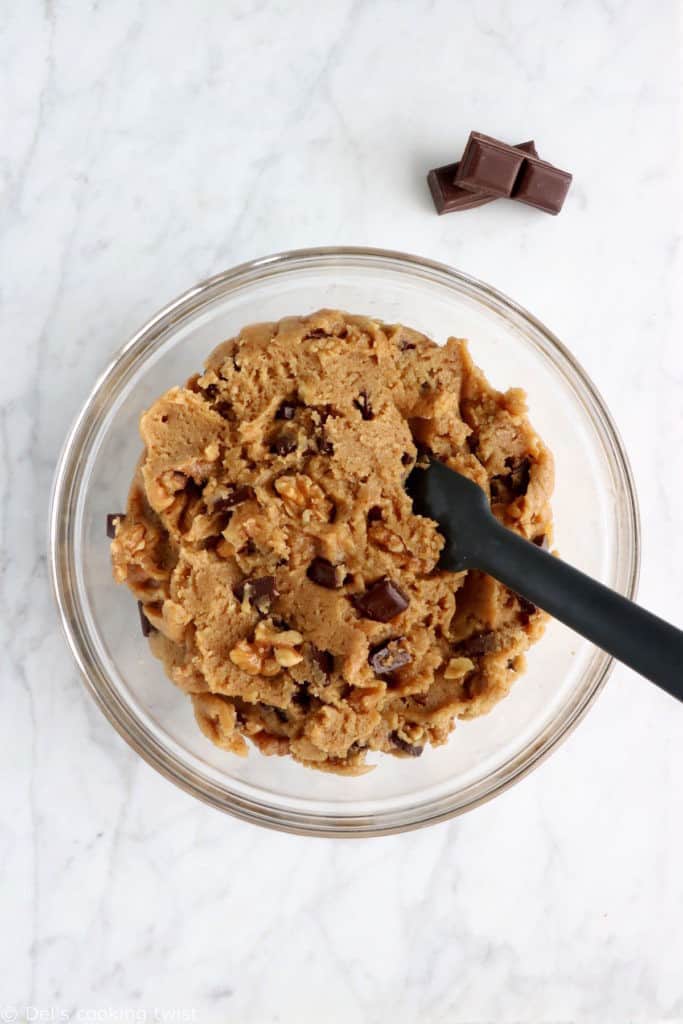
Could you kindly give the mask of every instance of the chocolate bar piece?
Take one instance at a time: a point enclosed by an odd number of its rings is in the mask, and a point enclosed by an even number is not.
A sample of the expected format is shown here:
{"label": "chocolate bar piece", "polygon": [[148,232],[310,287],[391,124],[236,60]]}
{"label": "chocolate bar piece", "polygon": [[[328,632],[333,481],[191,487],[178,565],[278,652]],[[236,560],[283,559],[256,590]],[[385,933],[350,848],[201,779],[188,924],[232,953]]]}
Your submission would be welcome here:
{"label": "chocolate bar piece", "polygon": [[[427,177],[428,183],[436,209],[439,215],[452,212],[470,209],[492,202],[499,197],[487,192],[470,192],[453,183],[460,166],[460,161],[430,170]],[[515,147],[534,157],[538,156],[533,140],[519,144]]]}
{"label": "chocolate bar piece", "polygon": [[533,159],[525,159],[511,198],[542,210],[555,216],[561,209],[572,181],[572,175],[545,162]]}
{"label": "chocolate bar piece", "polygon": [[524,155],[516,148],[476,132],[471,132],[453,183],[470,192],[485,192],[498,197],[509,197],[512,193],[524,160]]}
{"label": "chocolate bar piece", "polygon": [[562,207],[572,180],[572,176],[533,155],[523,156],[517,147],[513,147],[473,131],[470,136],[454,180],[455,184],[472,193],[486,191],[501,197],[506,196],[556,215]]}

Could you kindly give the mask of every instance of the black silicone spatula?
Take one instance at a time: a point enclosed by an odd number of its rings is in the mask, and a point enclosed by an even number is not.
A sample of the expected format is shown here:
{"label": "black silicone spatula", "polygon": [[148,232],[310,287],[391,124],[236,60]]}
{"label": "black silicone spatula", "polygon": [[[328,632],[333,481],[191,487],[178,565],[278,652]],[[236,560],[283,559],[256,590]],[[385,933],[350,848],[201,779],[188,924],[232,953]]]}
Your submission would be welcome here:
{"label": "black silicone spatula", "polygon": [[427,469],[415,468],[406,484],[416,512],[436,521],[446,541],[440,561],[442,567],[453,572],[476,567],[494,577],[683,702],[683,632],[633,603],[501,525],[491,513],[486,496],[481,488],[467,478],[433,460]]}

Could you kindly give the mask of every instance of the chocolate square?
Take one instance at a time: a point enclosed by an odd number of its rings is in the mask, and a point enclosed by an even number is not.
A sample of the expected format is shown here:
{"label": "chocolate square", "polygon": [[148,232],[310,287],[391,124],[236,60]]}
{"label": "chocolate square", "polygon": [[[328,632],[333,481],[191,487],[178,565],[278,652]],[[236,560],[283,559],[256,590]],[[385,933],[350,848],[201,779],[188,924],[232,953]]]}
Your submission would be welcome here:
{"label": "chocolate square", "polygon": [[555,215],[560,212],[572,181],[572,175],[547,163],[531,158],[526,158],[512,195],[514,199]]}
{"label": "chocolate square", "polygon": [[511,195],[525,156],[515,147],[506,145],[487,136],[472,132],[470,136],[453,183],[470,192],[486,192],[497,197],[507,197]]}
{"label": "chocolate square", "polygon": [[464,210],[486,204],[496,198],[486,193],[472,193],[452,183],[460,163],[458,162],[430,170],[427,180],[436,209],[439,215],[460,210]]}

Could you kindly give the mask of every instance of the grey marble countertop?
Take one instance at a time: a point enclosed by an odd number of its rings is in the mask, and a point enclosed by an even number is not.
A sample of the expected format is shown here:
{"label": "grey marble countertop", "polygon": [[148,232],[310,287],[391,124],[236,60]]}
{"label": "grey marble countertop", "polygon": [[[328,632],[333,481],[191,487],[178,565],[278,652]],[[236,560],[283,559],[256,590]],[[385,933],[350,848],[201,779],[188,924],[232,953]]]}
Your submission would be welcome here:
{"label": "grey marble countertop", "polygon": [[[5,369],[0,376],[2,662],[0,814],[0,1016],[4,1019],[119,1021],[166,1019],[270,1024],[287,1023],[650,1021],[683,1020],[683,708],[620,666],[583,724],[541,768],[498,799],[463,818],[415,834],[360,842],[312,840],[262,831],[203,807],[159,777],[120,740],[86,694],[59,630],[46,570],[46,510],[54,465],[69,424],[110,356],[152,312],[195,282],[239,261],[298,246],[348,244],[396,248],[445,261],[495,285],[530,309],[565,341],[592,376],[613,414],[632,460],[643,520],[641,601],[665,617],[683,619],[683,359],[680,299],[679,27],[675,0],[547,0],[291,2],[0,0],[3,128],[0,314]],[[436,218],[424,183],[427,169],[456,159],[471,128],[513,140],[535,137],[542,155],[574,172],[575,183],[560,218],[502,202],[460,215]]]}

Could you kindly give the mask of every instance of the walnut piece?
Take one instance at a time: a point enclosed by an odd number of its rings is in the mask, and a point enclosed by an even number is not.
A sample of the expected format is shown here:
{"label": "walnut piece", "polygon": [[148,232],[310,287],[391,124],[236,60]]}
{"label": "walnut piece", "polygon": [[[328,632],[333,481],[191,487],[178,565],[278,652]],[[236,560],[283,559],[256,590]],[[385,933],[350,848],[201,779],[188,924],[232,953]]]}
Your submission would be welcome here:
{"label": "walnut piece", "polygon": [[299,648],[303,643],[303,636],[296,630],[277,630],[271,620],[262,620],[256,627],[252,641],[244,639],[238,642],[230,652],[230,660],[239,668],[251,675],[275,676],[284,668],[289,668],[302,662],[304,657]]}
{"label": "walnut piece", "polygon": [[274,484],[275,489],[282,499],[286,510],[292,516],[300,516],[306,522],[312,519],[322,522],[328,522],[332,507],[321,488],[306,475],[287,475],[279,477]]}
{"label": "walnut piece", "polygon": [[406,548],[404,541],[399,535],[389,529],[381,523],[374,523],[369,531],[371,540],[379,547],[391,553],[397,554],[401,554],[405,552]]}
{"label": "walnut piece", "polygon": [[450,659],[444,673],[444,678],[449,679],[454,679],[461,678],[475,668],[474,664],[469,658],[463,657],[457,657]]}

